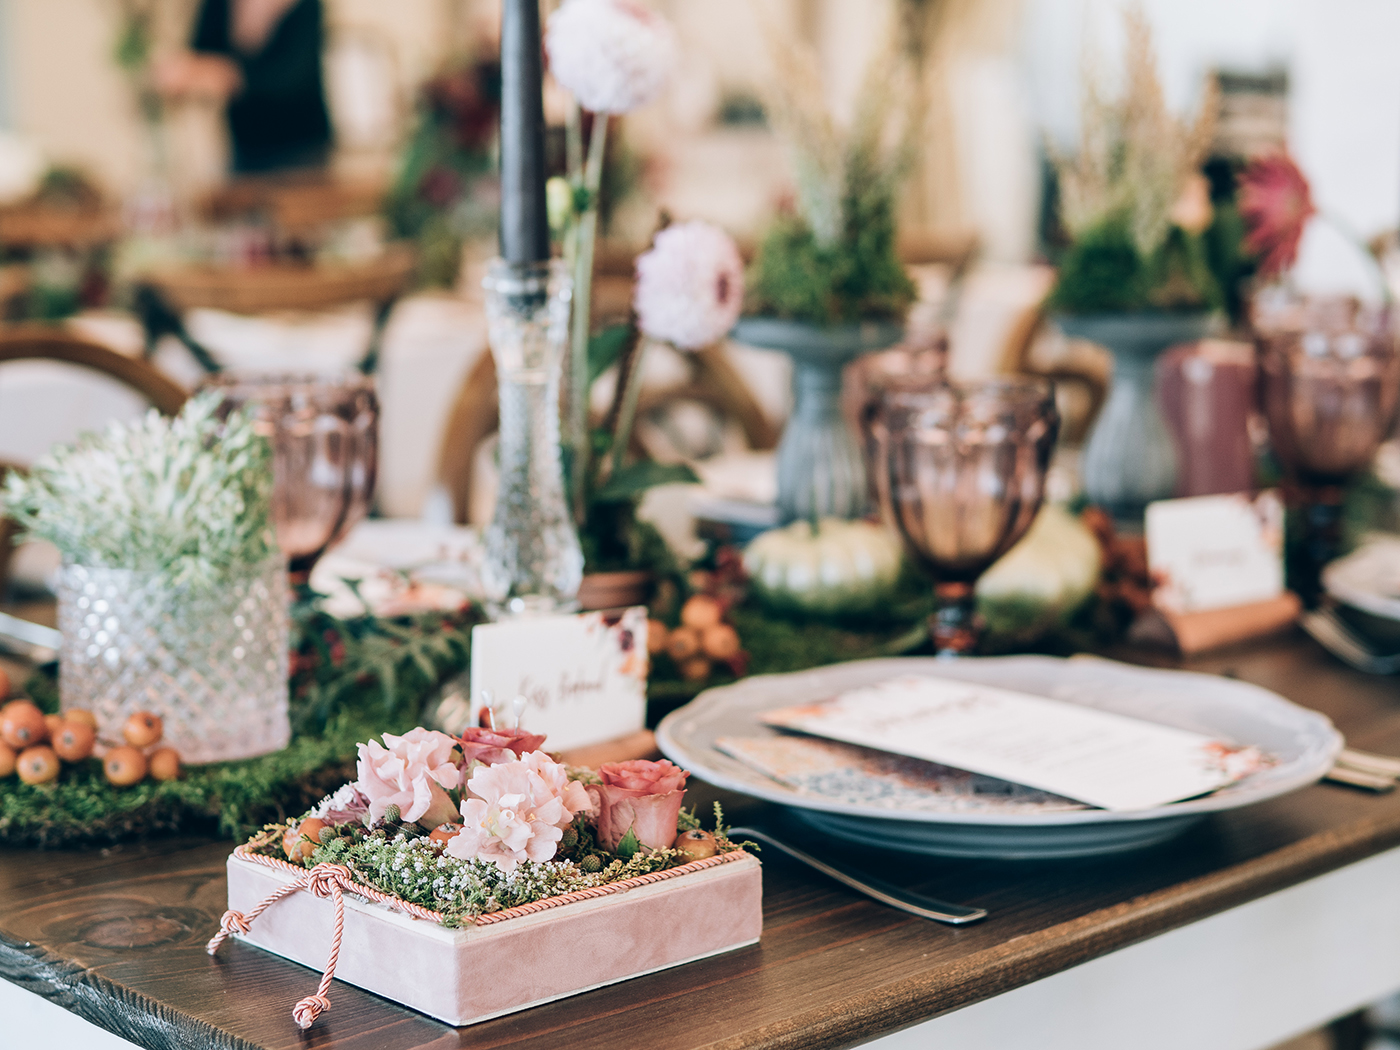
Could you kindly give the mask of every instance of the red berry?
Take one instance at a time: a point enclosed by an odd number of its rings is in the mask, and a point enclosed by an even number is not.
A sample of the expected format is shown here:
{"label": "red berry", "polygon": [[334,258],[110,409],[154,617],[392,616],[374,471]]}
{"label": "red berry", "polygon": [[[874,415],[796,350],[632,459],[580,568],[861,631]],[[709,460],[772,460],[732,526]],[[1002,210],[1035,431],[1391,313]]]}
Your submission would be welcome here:
{"label": "red berry", "polygon": [[135,785],[145,778],[147,771],[147,762],[144,754],[135,746],[123,746],[115,748],[108,752],[103,761],[104,775],[113,786],[123,787]]}
{"label": "red berry", "polygon": [[157,750],[149,756],[148,763],[149,773],[152,778],[159,781],[166,781],[178,779],[181,769],[181,762],[179,754],[172,748],[166,747]]}
{"label": "red berry", "polygon": [[44,716],[37,706],[27,700],[16,700],[6,705],[0,712],[0,740],[17,750],[41,743],[47,738],[47,729]]}
{"label": "red berry", "polygon": [[61,759],[68,762],[79,762],[89,757],[93,753],[96,737],[95,730],[85,723],[63,720],[52,735],[52,747]]}
{"label": "red berry", "polygon": [[123,735],[128,743],[137,748],[145,748],[157,743],[163,735],[163,723],[160,717],[150,712],[140,711],[130,716],[123,727]]}
{"label": "red berry", "polygon": [[327,826],[323,821],[317,818],[309,818],[298,824],[291,826],[284,835],[283,842],[284,851],[290,861],[300,863],[309,858],[318,844],[321,830]]}
{"label": "red berry", "polygon": [[83,709],[70,709],[62,712],[62,718],[67,722],[77,722],[85,724],[89,726],[95,731],[99,728],[96,718],[91,711]]}
{"label": "red berry", "polygon": [[45,745],[37,745],[24,750],[18,757],[16,766],[20,778],[25,784],[35,785],[45,783],[52,780],[58,775],[60,767],[58,757],[52,749]]}

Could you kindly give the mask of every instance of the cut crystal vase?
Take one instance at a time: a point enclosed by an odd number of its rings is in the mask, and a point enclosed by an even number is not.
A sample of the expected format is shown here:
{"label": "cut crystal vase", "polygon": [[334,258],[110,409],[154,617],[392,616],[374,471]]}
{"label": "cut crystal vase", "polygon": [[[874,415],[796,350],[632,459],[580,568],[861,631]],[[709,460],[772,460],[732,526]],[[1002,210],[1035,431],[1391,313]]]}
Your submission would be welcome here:
{"label": "cut crystal vase", "polygon": [[561,262],[515,264],[496,259],[491,264],[484,284],[491,350],[496,364],[499,404],[499,484],[494,517],[486,531],[482,582],[495,616],[539,614],[573,610],[582,579],[584,558],[566,498],[560,455],[560,383],[570,315],[571,283]]}
{"label": "cut crystal vase", "polygon": [[285,748],[290,740],[288,705],[289,623],[286,570],[280,556],[230,573],[223,585],[199,588],[175,585],[162,573],[66,564],[60,572],[58,591],[58,624],[61,634],[59,686],[62,709],[89,709],[97,719],[101,739],[120,740],[123,723],[134,713],[147,710],[163,718],[163,745],[175,748],[187,764],[250,758]]}

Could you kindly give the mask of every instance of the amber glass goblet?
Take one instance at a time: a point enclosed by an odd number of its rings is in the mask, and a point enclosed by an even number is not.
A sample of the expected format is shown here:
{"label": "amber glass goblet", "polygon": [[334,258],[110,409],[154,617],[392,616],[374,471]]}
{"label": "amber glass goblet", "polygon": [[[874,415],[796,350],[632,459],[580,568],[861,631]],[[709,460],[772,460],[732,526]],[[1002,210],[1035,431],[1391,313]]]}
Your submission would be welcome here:
{"label": "amber glass goblet", "polygon": [[317,559],[367,514],[374,491],[378,454],[378,404],[371,378],[358,375],[331,378],[273,375],[248,377],[217,376],[206,385],[222,391],[228,411],[248,404],[257,407],[257,429],[271,441],[274,453],[273,517],[278,543],[287,560],[292,584],[304,586]]}
{"label": "amber glass goblet", "polygon": [[1301,527],[1289,545],[1288,583],[1308,605],[1315,605],[1321,594],[1320,575],[1326,564],[1341,554],[1344,484],[1367,466],[1394,424],[1400,385],[1400,354],[1391,310],[1364,307],[1352,299],[1279,299],[1255,303],[1254,323],[1259,359],[1261,398],[1274,452],[1286,474],[1284,496]]}
{"label": "amber glass goblet", "polygon": [[907,385],[886,391],[873,423],[875,488],[884,517],[901,535],[909,554],[934,578],[937,607],[929,626],[935,649],[941,656],[974,652],[979,640],[974,589],[978,577],[1025,534],[1042,503],[1047,469],[1060,423],[1049,381],[1032,378],[1005,378],[963,384],[939,382],[918,390]]}

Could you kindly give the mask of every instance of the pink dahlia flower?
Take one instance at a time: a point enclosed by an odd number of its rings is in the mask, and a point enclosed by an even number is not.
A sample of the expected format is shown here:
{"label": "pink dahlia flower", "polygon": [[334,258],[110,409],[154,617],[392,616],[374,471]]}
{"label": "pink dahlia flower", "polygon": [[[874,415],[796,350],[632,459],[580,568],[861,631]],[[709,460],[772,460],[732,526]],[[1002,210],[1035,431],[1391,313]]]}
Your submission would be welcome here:
{"label": "pink dahlia flower", "polygon": [[615,850],[630,828],[642,845],[653,849],[670,848],[677,836],[677,822],[689,773],[667,761],[634,760],[602,765],[598,771],[603,784],[593,786],[589,793],[595,797],[599,812],[596,823],[598,841],[610,850]]}
{"label": "pink dahlia flower", "polygon": [[521,729],[494,729],[482,727],[470,727],[463,732],[461,743],[464,754],[463,768],[469,767],[474,760],[490,765],[520,757],[539,749],[546,737],[542,734],[530,733]]}
{"label": "pink dahlia flower", "polygon": [[565,827],[581,812],[592,807],[587,792],[581,784],[569,780],[564,767],[537,750],[517,759],[477,767],[467,784],[468,797],[461,802],[462,830],[448,841],[445,852],[459,859],[485,858],[497,864],[505,872],[513,871],[522,860],[547,861],[554,856]]}
{"label": "pink dahlia flower", "polygon": [[568,0],[549,17],[544,40],[550,68],[557,81],[574,94],[581,107],[597,113],[624,114],[650,102],[663,89],[675,56],[675,40],[670,26],[661,16],[633,0]]}
{"label": "pink dahlia flower", "polygon": [[399,807],[402,821],[419,823],[431,828],[455,818],[457,810],[444,790],[459,787],[461,774],[452,753],[459,743],[453,736],[419,727],[402,736],[383,733],[385,747],[373,741],[359,745],[356,788],[368,801],[368,811],[371,822],[380,819],[391,804]]}
{"label": "pink dahlia flower", "polygon": [[637,258],[636,265],[637,278],[634,304],[641,329],[649,337],[688,350],[701,349],[718,341],[731,329],[738,318],[744,295],[743,263],[733,239],[719,228],[704,222],[694,221],[667,227],[656,235],[652,248]]}
{"label": "pink dahlia flower", "polygon": [[1259,272],[1264,277],[1276,276],[1289,268],[1296,259],[1299,244],[1307,222],[1316,212],[1306,177],[1288,155],[1280,153],[1253,160],[1239,176],[1238,208],[1247,228],[1244,246],[1249,252],[1260,257]]}

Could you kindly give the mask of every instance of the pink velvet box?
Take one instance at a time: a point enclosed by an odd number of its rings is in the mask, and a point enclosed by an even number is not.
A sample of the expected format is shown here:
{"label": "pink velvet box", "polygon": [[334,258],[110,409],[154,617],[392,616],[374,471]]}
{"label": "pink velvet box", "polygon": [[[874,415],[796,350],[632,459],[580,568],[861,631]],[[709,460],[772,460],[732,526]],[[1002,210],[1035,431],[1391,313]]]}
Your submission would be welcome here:
{"label": "pink velvet box", "polygon": [[[531,905],[487,917],[485,923],[454,930],[348,894],[344,896],[344,932],[335,977],[454,1025],[466,1025],[758,942],[761,931],[761,864],[749,854],[733,853],[664,873],[645,884],[555,906]],[[240,939],[319,971],[325,966],[334,926],[332,902],[303,890],[293,892],[263,912]],[[246,914],[277,888],[297,880],[297,870],[279,863],[267,864],[233,855],[228,860],[229,908]],[[588,966],[580,967],[578,945],[587,945]]]}

